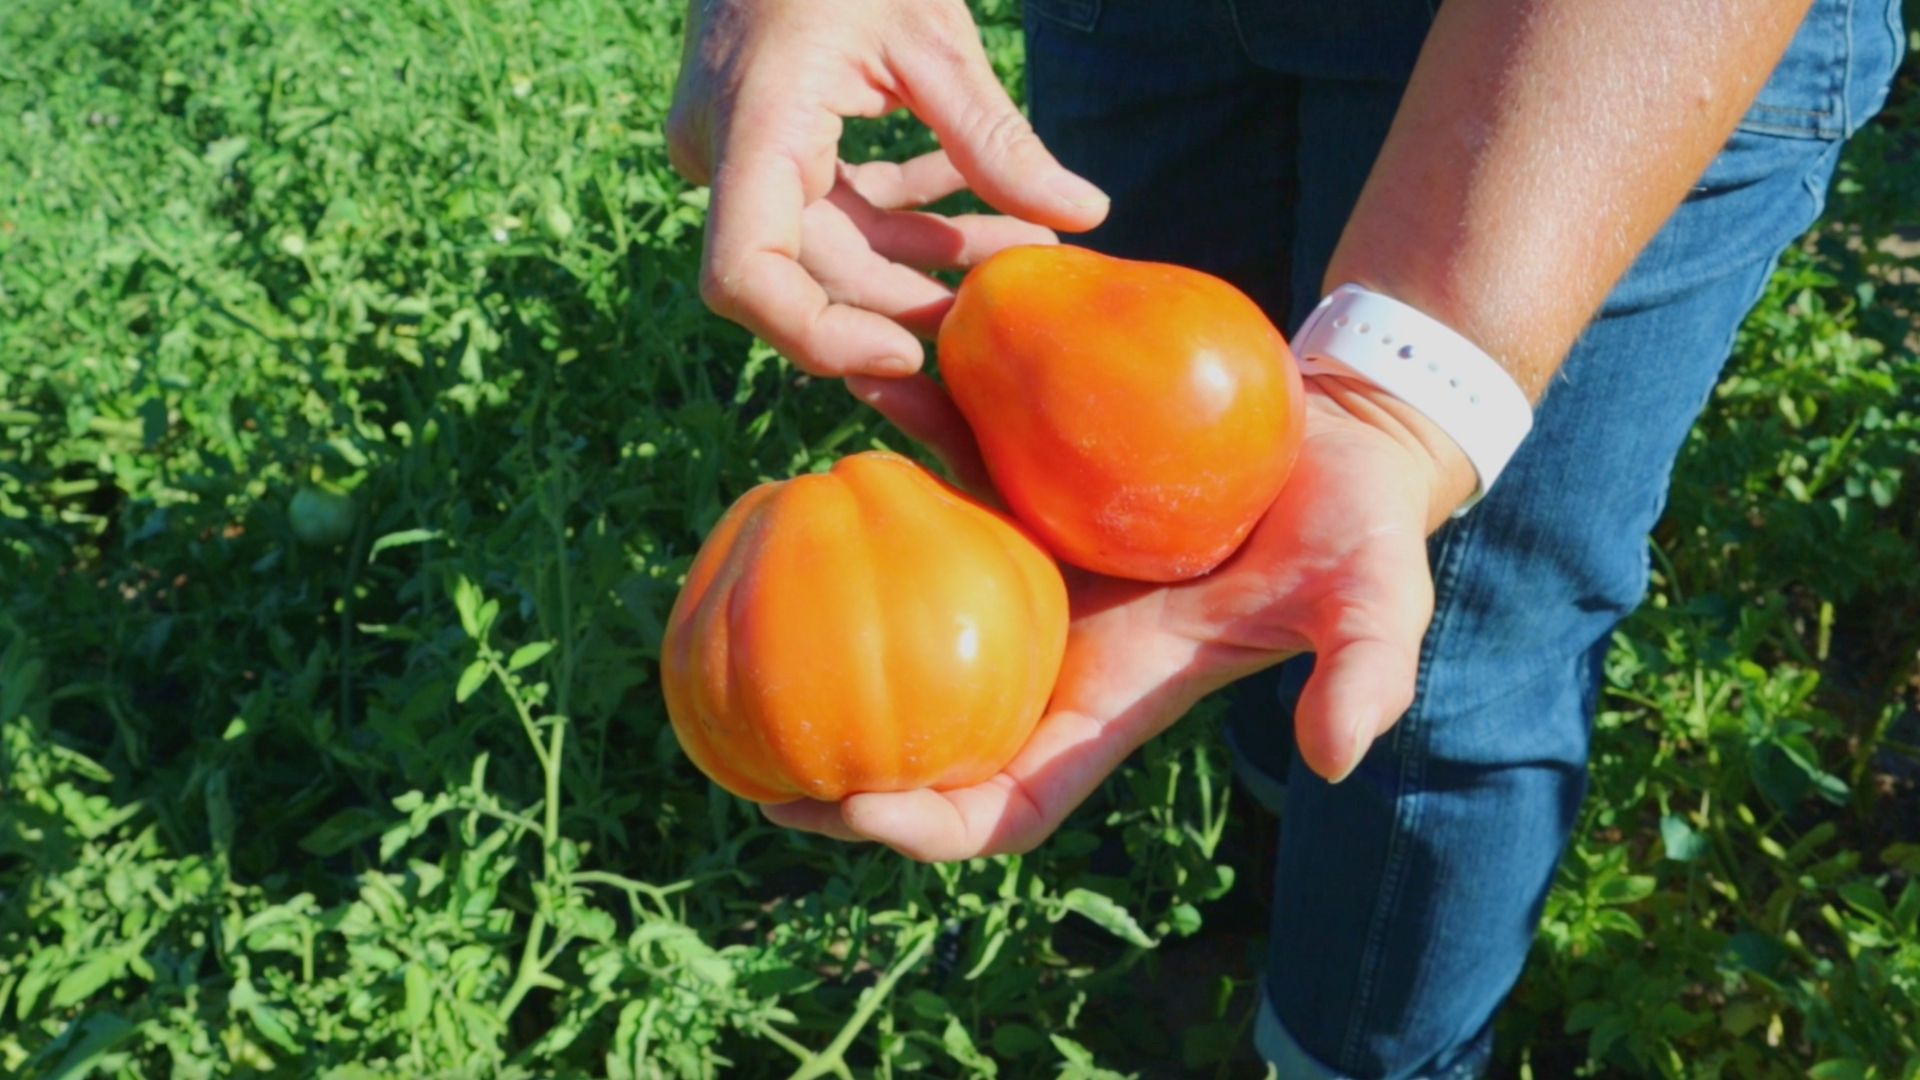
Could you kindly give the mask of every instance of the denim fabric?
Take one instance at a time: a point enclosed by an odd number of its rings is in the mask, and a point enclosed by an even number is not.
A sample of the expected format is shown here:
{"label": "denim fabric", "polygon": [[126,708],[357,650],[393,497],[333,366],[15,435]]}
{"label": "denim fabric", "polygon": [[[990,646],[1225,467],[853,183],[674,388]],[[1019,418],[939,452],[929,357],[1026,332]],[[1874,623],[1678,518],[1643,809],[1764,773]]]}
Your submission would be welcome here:
{"label": "denim fabric", "polygon": [[[1255,694],[1242,694],[1228,722],[1238,770],[1265,803],[1284,798],[1269,960],[1255,1042],[1282,1078],[1465,1078],[1484,1070],[1493,1015],[1522,967],[1547,887],[1585,790],[1588,737],[1609,631],[1641,599],[1647,580],[1647,535],[1662,510],[1672,463],[1778,253],[1818,216],[1841,140],[1880,108],[1900,53],[1896,0],[1817,0],[1788,54],[1721,155],[1611,295],[1539,405],[1535,431],[1482,505],[1432,538],[1437,610],[1424,644],[1415,704],[1345,783],[1329,786],[1292,759],[1290,715],[1311,658],[1282,665]],[[1423,1],[1028,0],[1029,90],[1033,121],[1056,155],[1115,196],[1110,221],[1080,241],[1121,255],[1184,262],[1233,279],[1287,327],[1317,300],[1324,268],[1392,118],[1409,64],[1385,63],[1402,35],[1422,36],[1431,15]],[[1336,11],[1370,25],[1384,49],[1345,66]]]}

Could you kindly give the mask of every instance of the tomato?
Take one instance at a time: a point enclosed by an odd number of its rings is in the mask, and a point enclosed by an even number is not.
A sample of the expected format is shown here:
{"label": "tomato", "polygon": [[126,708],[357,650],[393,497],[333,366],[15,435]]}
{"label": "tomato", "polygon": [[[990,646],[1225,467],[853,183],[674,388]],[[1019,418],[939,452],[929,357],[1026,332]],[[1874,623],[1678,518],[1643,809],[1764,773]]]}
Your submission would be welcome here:
{"label": "tomato", "polygon": [[964,787],[992,777],[1025,744],[1052,691],[1065,649],[1068,601],[1059,568],[1035,540],[1010,518],[981,504],[902,456],[871,451],[840,460],[829,472],[754,487],[729,509],[698,552],[670,615],[661,663],[668,712],[681,745],[695,764],[729,791],[755,801],[838,800],[853,793]]}
{"label": "tomato", "polygon": [[1248,297],[1219,278],[1179,266],[1119,259],[1064,245],[1009,248],[978,264],[964,280],[938,335],[940,375],[977,436],[987,468],[1008,506],[1064,561],[1102,573],[1155,582],[1178,580],[1207,572],[1236,550],[1279,492],[1296,458],[1304,426],[1303,382],[1282,335]]}
{"label": "tomato", "polygon": [[291,499],[288,508],[290,522],[297,540],[310,546],[326,548],[337,546],[351,536],[356,517],[356,508],[351,494],[330,486],[303,486]]}

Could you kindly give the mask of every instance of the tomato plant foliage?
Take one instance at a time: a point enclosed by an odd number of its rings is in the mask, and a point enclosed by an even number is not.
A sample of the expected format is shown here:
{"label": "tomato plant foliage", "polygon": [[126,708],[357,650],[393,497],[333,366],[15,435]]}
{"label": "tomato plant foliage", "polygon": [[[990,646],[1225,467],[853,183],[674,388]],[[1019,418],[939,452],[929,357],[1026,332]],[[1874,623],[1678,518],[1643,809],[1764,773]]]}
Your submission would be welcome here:
{"label": "tomato plant foliage", "polygon": [[[678,55],[679,3],[20,0],[0,7],[0,1070],[23,1077],[416,1076],[1159,1075],[1243,1059],[1251,996],[1243,978],[1196,994],[1191,1027],[1174,1025],[1150,975],[1170,948],[1211,934],[1218,902],[1258,888],[1228,855],[1263,826],[1245,800],[1231,801],[1211,705],[1136,756],[1047,846],[1026,856],[936,867],[779,831],[699,775],[676,751],[655,675],[666,611],[700,540],[737,495],[859,449],[912,450],[835,385],[808,379],[700,305],[694,280],[705,201],[670,172],[659,132]],[[1714,419],[1690,446],[1667,526],[1655,605],[1622,632],[1598,734],[1594,796],[1503,1033],[1507,1066],[1672,1075],[1913,1077],[1920,973],[1911,720],[1915,397],[1912,258],[1882,244],[1915,221],[1912,92],[1854,153],[1831,221],[1787,266],[1748,331]],[[850,156],[924,150],[927,136],[895,117],[849,125]],[[991,54],[1018,86],[1018,11],[1000,0],[978,4]]]}

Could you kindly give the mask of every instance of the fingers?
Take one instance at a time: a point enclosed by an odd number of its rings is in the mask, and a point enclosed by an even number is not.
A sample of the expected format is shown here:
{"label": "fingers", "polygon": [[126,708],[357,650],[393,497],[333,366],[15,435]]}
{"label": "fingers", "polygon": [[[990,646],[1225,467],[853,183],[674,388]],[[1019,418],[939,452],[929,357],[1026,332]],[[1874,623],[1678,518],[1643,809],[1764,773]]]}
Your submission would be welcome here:
{"label": "fingers", "polygon": [[777,824],[849,841],[872,840],[922,862],[952,861],[981,855],[1022,852],[1038,847],[1138,744],[1117,727],[1076,712],[1058,712],[1045,717],[1019,756],[1004,771],[982,784],[946,792],[921,789],[907,792],[854,794],[838,804],[808,800],[760,806],[764,817]]}
{"label": "fingers", "polygon": [[893,261],[927,269],[966,269],[1006,247],[1027,244],[1057,244],[1056,234],[1046,227],[1004,215],[943,215],[884,209],[861,194],[858,185],[845,175],[826,200],[842,212],[875,252]]}
{"label": "fingers", "polygon": [[1116,739],[1106,724],[1080,713],[1057,712],[1044,719],[1025,749],[1002,773],[982,784],[943,793],[928,790],[851,796],[841,804],[842,819],[857,833],[920,861],[952,861],[981,855],[1026,852],[1041,844],[1126,756],[1135,744]]}
{"label": "fingers", "polygon": [[[826,197],[807,206],[799,166],[769,152],[723,167],[715,180],[701,295],[716,312],[752,329],[804,370],[821,375],[901,375],[918,369],[925,352],[914,334],[933,337],[951,299],[950,289],[911,268],[967,268],[1009,246],[1057,242],[1046,227],[997,215],[942,216],[880,209],[860,194],[849,169]],[[943,194],[947,179],[936,161],[919,177],[903,166],[895,178],[868,171],[869,187],[891,202]]]}
{"label": "fingers", "polygon": [[954,861],[980,855],[1025,852],[1041,844],[1126,756],[1133,744],[1118,745],[1105,725],[1080,713],[1057,713],[1046,718],[1020,756],[1005,771],[982,784],[943,793],[925,789],[904,792],[856,794],[836,804],[808,800],[760,807],[764,816],[776,824],[849,841],[869,840],[882,843],[909,857],[926,862]]}
{"label": "fingers", "polygon": [[802,219],[808,200],[799,164],[778,151],[765,149],[726,158],[714,177],[700,295],[715,312],[752,330],[802,369],[817,375],[838,376],[853,373],[901,375],[919,369],[924,349],[911,332],[884,316],[854,306],[834,303],[820,283],[801,265]]}
{"label": "fingers", "polygon": [[842,803],[842,818],[854,831],[922,861],[947,861],[983,855],[1028,851],[1042,843],[1137,747],[1186,714],[1202,695],[1257,667],[1250,650],[1212,647],[1150,633],[1146,625],[1155,621],[1160,591],[1116,581],[1112,593],[1132,598],[1076,620],[1050,710],[1020,753],[1000,774],[982,784],[943,793],[923,792],[855,796]]}
{"label": "fingers", "polygon": [[957,27],[938,39],[918,34],[891,52],[890,63],[901,73],[905,103],[937,134],[952,164],[977,194],[1000,211],[1063,231],[1089,230],[1105,218],[1110,199],[1093,184],[1066,169],[1048,151],[995,77],[974,28],[968,24],[961,33]]}
{"label": "fingers", "polygon": [[945,217],[931,214],[879,210],[863,198],[844,179],[827,198],[808,207],[804,215],[799,263],[818,282],[831,303],[879,314],[926,338],[934,337],[953,297],[950,288],[912,267],[965,268],[1010,245],[1056,243],[1052,230],[997,215]]}
{"label": "fingers", "polygon": [[851,186],[865,201],[882,210],[916,209],[965,189],[967,183],[944,150],[937,150],[900,163],[878,161],[842,166],[842,180]]}
{"label": "fingers", "polygon": [[982,498],[995,498],[993,484],[968,423],[945,390],[924,373],[902,378],[848,377],[846,387],[856,397],[878,411],[911,439],[932,449],[962,488]]}
{"label": "fingers", "polygon": [[[932,338],[952,301],[952,292],[944,283],[887,257],[872,246],[843,204],[832,197],[808,208],[803,223],[800,265],[816,280],[832,303],[879,314],[920,336]],[[866,214],[880,215],[848,192],[844,196],[846,204],[858,204]]]}
{"label": "fingers", "polygon": [[800,800],[781,804],[760,804],[761,812],[768,820],[783,827],[816,833],[835,839],[852,842],[862,841],[866,839],[843,822],[840,804],[813,800]]}

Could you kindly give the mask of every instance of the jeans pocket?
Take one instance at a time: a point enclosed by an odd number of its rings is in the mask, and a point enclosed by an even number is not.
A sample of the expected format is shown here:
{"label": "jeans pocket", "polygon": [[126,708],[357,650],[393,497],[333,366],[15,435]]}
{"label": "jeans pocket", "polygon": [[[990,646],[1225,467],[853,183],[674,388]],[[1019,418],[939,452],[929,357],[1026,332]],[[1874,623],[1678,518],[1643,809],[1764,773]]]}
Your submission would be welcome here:
{"label": "jeans pocket", "polygon": [[1091,32],[1097,24],[1102,6],[1102,0],[1024,0],[1024,7],[1027,13],[1080,32]]}
{"label": "jeans pocket", "polygon": [[1791,42],[1739,126],[1753,133],[1827,139],[1844,138],[1846,126],[1844,91],[1849,61],[1853,0],[1815,0]]}
{"label": "jeans pocket", "polygon": [[1883,103],[1901,54],[1898,9],[1900,0],[1815,0],[1776,68],[1739,125],[1752,133],[1818,139],[1837,139],[1851,136]]}

